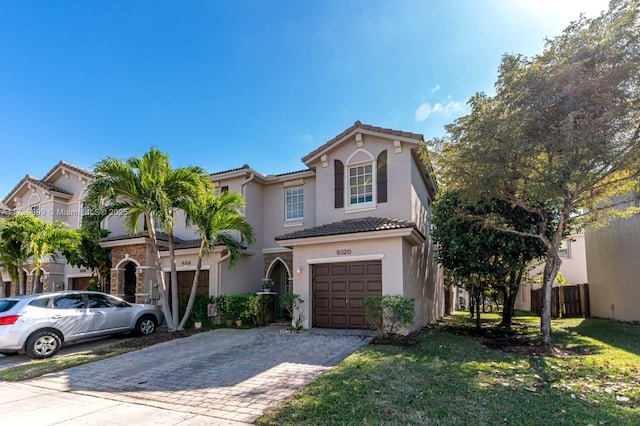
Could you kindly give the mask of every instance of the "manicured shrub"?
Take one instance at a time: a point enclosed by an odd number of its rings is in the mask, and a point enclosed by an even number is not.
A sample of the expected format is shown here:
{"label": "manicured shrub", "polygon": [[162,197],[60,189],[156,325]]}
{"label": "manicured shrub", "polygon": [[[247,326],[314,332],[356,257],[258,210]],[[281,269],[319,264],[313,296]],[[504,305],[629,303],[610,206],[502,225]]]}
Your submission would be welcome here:
{"label": "manicured shrub", "polygon": [[369,296],[365,297],[365,316],[370,326],[382,332],[383,336],[389,336],[397,333],[403,328],[407,328],[414,324],[414,320],[415,312],[414,307],[415,299],[399,295],[386,295],[381,297]]}

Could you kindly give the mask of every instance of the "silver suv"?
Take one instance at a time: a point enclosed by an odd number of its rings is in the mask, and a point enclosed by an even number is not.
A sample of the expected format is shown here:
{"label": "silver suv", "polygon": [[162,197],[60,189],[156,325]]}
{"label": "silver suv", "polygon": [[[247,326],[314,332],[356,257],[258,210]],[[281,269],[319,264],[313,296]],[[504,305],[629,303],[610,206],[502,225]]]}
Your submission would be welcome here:
{"label": "silver suv", "polygon": [[164,317],[161,311],[153,305],[129,303],[105,293],[85,291],[66,291],[64,292],[44,293],[0,299],[0,354],[9,355],[24,351],[31,359],[42,359],[55,355],[63,343],[123,332],[133,332],[138,335],[146,335],[154,333],[158,325],[163,323]]}

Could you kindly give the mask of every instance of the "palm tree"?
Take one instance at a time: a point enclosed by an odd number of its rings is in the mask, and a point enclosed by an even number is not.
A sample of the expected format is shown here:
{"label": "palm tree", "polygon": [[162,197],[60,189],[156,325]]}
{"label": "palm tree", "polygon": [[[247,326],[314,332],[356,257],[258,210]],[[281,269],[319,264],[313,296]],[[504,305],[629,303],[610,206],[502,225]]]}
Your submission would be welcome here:
{"label": "palm tree", "polygon": [[[170,256],[173,256],[173,227],[175,220],[173,213],[176,207],[192,200],[195,195],[200,192],[206,172],[202,168],[192,166],[173,169],[170,164],[168,155],[153,147],[140,158],[132,157],[126,160],[108,157],[97,164],[95,170],[97,176],[88,187],[87,202],[98,211],[106,212],[117,210],[125,211],[124,224],[130,232],[137,233],[139,220],[142,216],[148,225],[148,233],[154,255],[153,259],[162,302],[162,308],[170,331],[175,331],[174,315],[170,308],[167,288],[161,267],[156,228],[156,223],[169,234],[170,240]],[[177,278],[172,283],[174,313],[178,310],[177,293]],[[174,274],[175,264],[171,258],[172,277]]]}
{"label": "palm tree", "polygon": [[19,214],[0,221],[0,260],[9,273],[12,279],[18,282],[18,294],[22,295],[26,294],[26,286],[24,274],[24,269],[28,259],[32,254],[31,239],[39,225],[40,220],[31,214]]}
{"label": "palm tree", "polygon": [[[187,217],[187,223],[196,226],[201,237],[197,263],[189,299],[184,315],[179,325],[179,329],[183,329],[188,320],[194,304],[196,291],[203,258],[218,245],[224,245],[229,251],[231,268],[239,261],[244,244],[252,243],[255,239],[253,229],[242,213],[244,201],[239,192],[222,193],[219,197],[215,197],[212,191],[208,190],[195,200],[184,207]],[[235,240],[227,231],[238,231],[241,236],[241,241]]]}
{"label": "palm tree", "polygon": [[56,255],[64,250],[71,251],[76,247],[80,240],[80,236],[78,232],[68,228],[67,224],[57,221],[49,222],[38,219],[36,226],[29,240],[30,249],[32,257],[30,262],[35,269],[35,275],[33,293],[39,293],[43,291],[40,280],[41,270],[42,265],[50,257],[55,258]]}

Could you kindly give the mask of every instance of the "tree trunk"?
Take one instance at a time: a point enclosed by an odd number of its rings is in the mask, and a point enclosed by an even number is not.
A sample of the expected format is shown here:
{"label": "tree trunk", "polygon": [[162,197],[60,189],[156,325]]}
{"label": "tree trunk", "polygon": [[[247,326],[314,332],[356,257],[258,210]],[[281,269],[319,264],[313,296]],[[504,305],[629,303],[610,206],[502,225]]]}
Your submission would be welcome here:
{"label": "tree trunk", "polygon": [[476,303],[476,331],[479,333],[481,330],[481,319],[480,304],[480,300],[478,299],[473,303]]}
{"label": "tree trunk", "polygon": [[544,272],[542,291],[541,327],[541,333],[542,345],[546,347],[551,347],[552,343],[551,336],[551,321],[552,287],[560,267],[561,262],[557,253],[557,248],[548,251]]}
{"label": "tree trunk", "polygon": [[202,260],[203,256],[205,242],[204,237],[201,242],[200,247],[196,268],[188,302],[182,319],[178,327],[178,331],[183,330],[191,314],[195,300],[196,293],[199,276],[201,269]]}
{"label": "tree trunk", "polygon": [[511,271],[508,284],[503,289],[503,317],[500,325],[507,328],[511,328],[513,316],[515,311],[515,305],[517,294],[520,284],[524,267],[519,272]]}
{"label": "tree trunk", "polygon": [[[154,264],[156,271],[156,278],[158,282],[158,286],[162,302],[162,310],[165,316],[165,320],[169,331],[175,331],[176,328],[169,304],[166,283],[164,279],[164,274],[162,273],[160,257],[155,231],[152,225],[149,229],[149,235],[152,242],[152,247],[154,255],[153,258]],[[151,215],[148,218],[148,223],[153,223]]]}
{"label": "tree trunk", "polygon": [[179,321],[179,299],[178,288],[177,271],[175,261],[175,245],[174,240],[173,229],[168,229],[168,243],[170,268],[171,286],[171,307],[172,315],[176,323]]}
{"label": "tree trunk", "polygon": [[20,265],[20,267],[18,270],[18,277],[19,295],[25,295],[26,293],[26,288],[25,277],[23,271],[23,265]]}

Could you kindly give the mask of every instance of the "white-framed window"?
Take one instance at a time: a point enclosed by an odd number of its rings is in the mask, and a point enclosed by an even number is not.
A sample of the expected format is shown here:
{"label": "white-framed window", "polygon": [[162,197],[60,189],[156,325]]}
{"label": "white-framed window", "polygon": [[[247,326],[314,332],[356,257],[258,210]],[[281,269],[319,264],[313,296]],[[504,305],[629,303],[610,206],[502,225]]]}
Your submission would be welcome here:
{"label": "white-framed window", "polygon": [[348,167],[348,200],[350,206],[368,204],[373,203],[373,163],[363,164],[353,166]]}
{"label": "white-framed window", "polygon": [[223,194],[229,192],[229,187],[226,185],[222,186],[216,186],[215,189],[215,197],[218,197]]}
{"label": "white-framed window", "polygon": [[300,220],[304,218],[304,190],[303,186],[297,186],[293,187],[289,187],[285,188],[285,220],[288,221],[296,220]]}
{"label": "white-framed window", "polygon": [[560,244],[558,251],[559,257],[567,258],[570,257],[570,250],[569,241],[567,240],[563,240]]}

